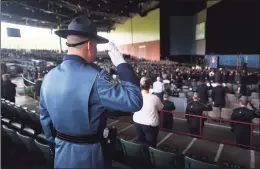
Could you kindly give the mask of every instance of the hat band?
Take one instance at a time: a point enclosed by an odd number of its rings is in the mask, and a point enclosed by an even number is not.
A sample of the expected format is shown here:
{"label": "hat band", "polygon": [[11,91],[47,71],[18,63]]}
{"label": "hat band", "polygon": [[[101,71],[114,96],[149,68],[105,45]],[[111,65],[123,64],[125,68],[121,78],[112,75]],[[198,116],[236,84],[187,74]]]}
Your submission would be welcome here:
{"label": "hat band", "polygon": [[67,46],[70,47],[75,47],[83,44],[88,42],[90,40],[84,40],[86,41],[78,42],[80,43],[71,44],[67,42],[66,43]]}

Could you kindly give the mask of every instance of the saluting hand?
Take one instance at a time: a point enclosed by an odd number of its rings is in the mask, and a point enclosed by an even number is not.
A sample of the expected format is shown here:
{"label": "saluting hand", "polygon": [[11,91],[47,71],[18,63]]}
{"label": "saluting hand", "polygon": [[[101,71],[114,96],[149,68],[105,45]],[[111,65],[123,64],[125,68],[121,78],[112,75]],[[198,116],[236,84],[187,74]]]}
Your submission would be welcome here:
{"label": "saluting hand", "polygon": [[108,53],[111,59],[112,63],[116,66],[117,66],[122,63],[126,63],[126,61],[125,61],[123,56],[117,47],[113,42],[110,42],[108,43],[109,51]]}

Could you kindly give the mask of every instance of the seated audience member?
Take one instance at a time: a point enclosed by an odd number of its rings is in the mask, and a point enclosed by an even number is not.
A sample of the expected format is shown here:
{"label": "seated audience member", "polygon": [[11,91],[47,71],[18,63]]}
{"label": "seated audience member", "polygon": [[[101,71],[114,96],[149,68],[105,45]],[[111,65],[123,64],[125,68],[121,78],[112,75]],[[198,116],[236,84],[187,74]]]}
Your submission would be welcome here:
{"label": "seated audience member", "polygon": [[212,99],[215,107],[217,107],[224,108],[226,103],[225,104],[225,99],[226,89],[224,88],[220,82],[218,82],[217,86],[212,89]]}
{"label": "seated audience member", "polygon": [[159,98],[155,95],[149,93],[149,89],[151,84],[151,82],[148,78],[144,77],[140,79],[140,86],[142,91],[143,101],[143,106],[141,110],[137,112],[134,113],[133,118],[134,123],[137,137],[137,142],[153,147],[156,147],[157,141],[157,137],[159,130],[159,111],[163,109],[164,106]]}
{"label": "seated audience member", "polygon": [[16,84],[12,83],[10,79],[10,75],[8,74],[3,74],[2,77],[3,82],[2,80],[1,91],[1,97],[5,99],[15,103],[16,89],[17,85],[16,87]]}
{"label": "seated audience member", "polygon": [[162,112],[160,113],[163,113],[163,116],[160,117],[163,117],[163,128],[166,129],[172,130],[173,124],[173,114],[171,113],[170,112],[175,110],[175,106],[174,103],[168,100],[169,96],[166,92],[163,96],[163,102],[164,108],[162,109],[169,112]]}

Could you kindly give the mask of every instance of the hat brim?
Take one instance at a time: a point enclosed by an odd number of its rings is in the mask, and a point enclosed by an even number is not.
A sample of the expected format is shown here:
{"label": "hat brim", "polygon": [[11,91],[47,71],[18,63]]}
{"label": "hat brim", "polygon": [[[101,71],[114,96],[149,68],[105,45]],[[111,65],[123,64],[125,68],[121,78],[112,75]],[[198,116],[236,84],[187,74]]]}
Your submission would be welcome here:
{"label": "hat brim", "polygon": [[65,38],[66,39],[68,35],[77,35],[90,38],[90,39],[95,40],[98,44],[102,44],[110,42],[107,39],[97,35],[90,33],[82,31],[68,30],[58,30],[54,32],[56,33],[55,34],[60,37],[63,38]]}

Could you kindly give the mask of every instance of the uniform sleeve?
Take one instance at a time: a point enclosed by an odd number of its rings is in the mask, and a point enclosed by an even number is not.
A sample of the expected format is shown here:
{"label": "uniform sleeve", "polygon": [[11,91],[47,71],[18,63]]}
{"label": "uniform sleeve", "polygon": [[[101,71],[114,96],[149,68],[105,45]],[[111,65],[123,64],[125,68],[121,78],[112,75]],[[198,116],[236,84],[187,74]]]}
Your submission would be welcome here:
{"label": "uniform sleeve", "polygon": [[106,109],[117,110],[125,112],[134,112],[138,111],[142,108],[143,102],[143,100],[141,92],[138,86],[136,85],[138,84],[137,79],[131,66],[126,63],[123,63],[117,66],[117,72],[118,72],[121,83],[116,82],[116,83],[112,81],[112,77],[106,72],[105,71],[101,71],[97,80],[97,90],[99,98],[102,104]]}
{"label": "uniform sleeve", "polygon": [[52,135],[51,126],[52,122],[50,116],[49,117],[49,112],[47,111],[44,99],[42,92],[41,91],[40,98],[39,108],[40,110],[40,121],[45,135],[47,140],[51,143],[54,143],[54,137]]}

